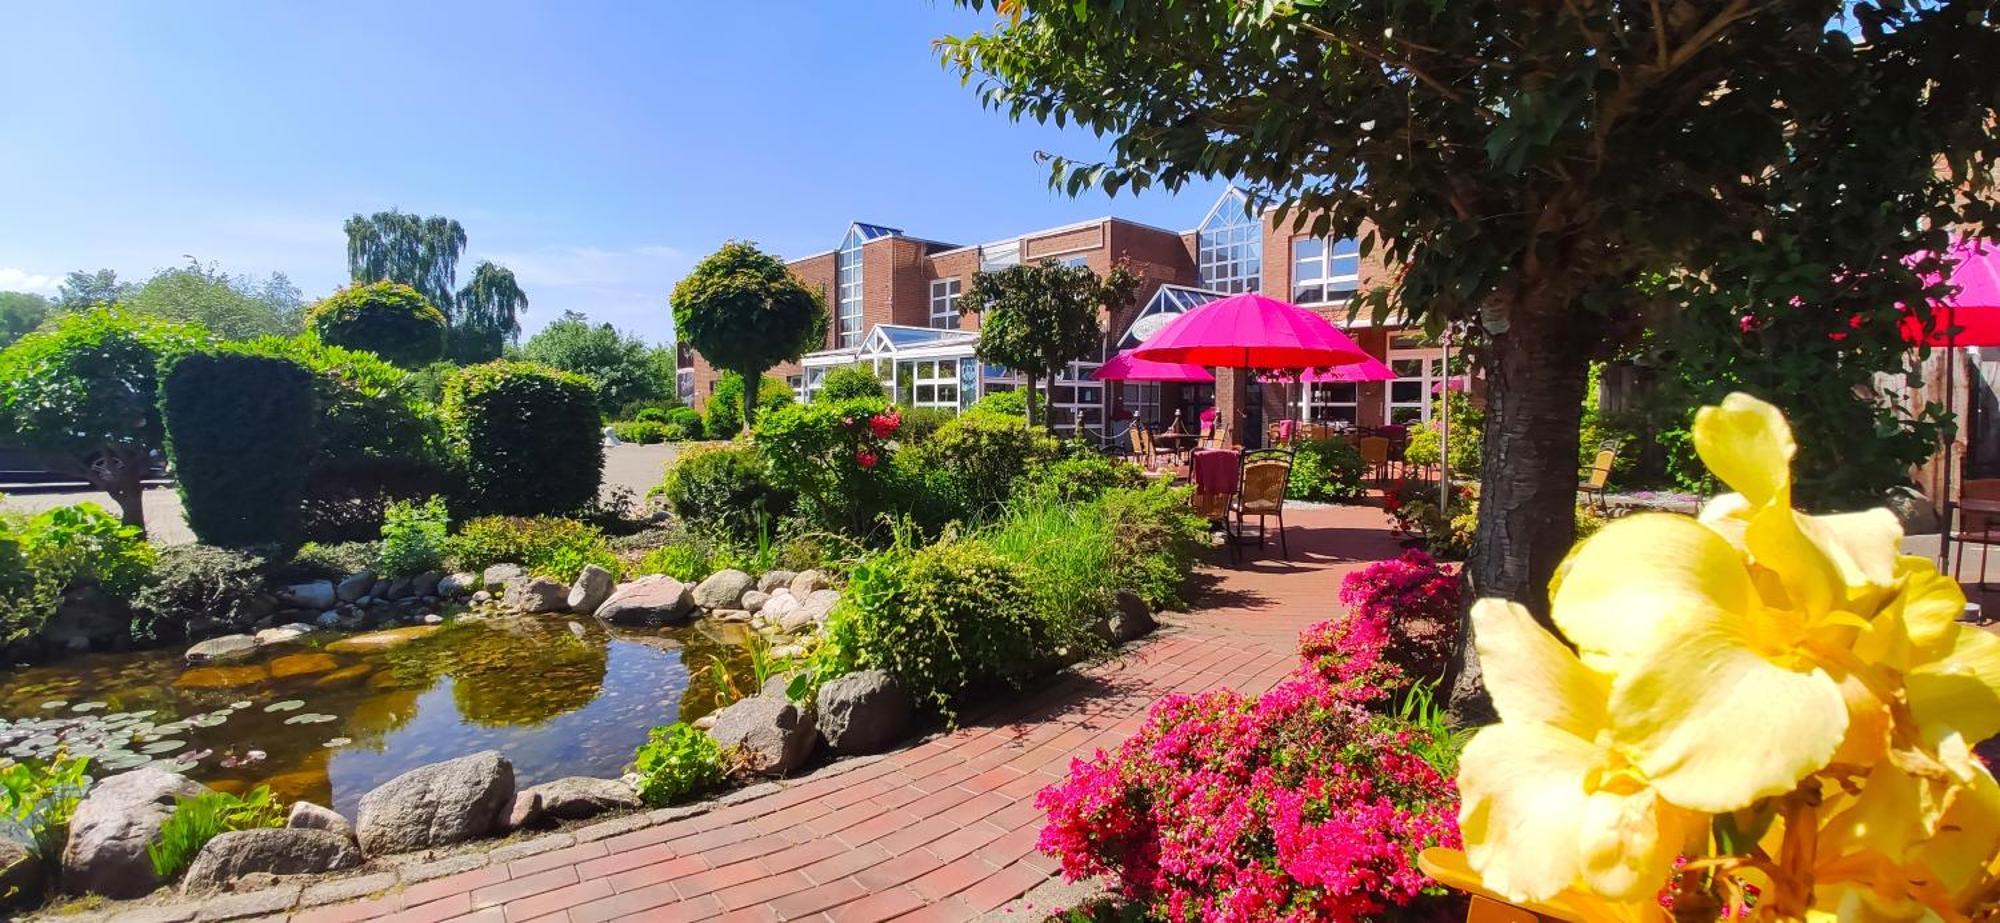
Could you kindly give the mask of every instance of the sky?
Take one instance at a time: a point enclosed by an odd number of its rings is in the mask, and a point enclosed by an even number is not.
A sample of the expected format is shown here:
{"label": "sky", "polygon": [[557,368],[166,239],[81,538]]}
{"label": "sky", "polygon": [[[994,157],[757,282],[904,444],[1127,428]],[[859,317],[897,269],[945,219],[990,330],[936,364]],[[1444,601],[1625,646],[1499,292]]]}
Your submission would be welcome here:
{"label": "sky", "polygon": [[234,273],[285,272],[312,300],[346,282],[344,218],[391,208],[458,218],[469,236],[459,280],[482,258],[513,268],[531,302],[523,324],[531,332],[569,309],[659,342],[671,335],[667,294],[697,259],[733,238],[791,257],[835,248],[851,220],[885,224],[920,237],[969,244],[1110,214],[1179,230],[1198,224],[1221,185],[1108,199],[1099,191],[1072,199],[1049,189],[1039,150],[1085,160],[1104,156],[1108,145],[1088,132],[1007,120],[939,66],[931,41],[990,27],[992,16],[929,0],[709,3],[688,0],[527,2],[487,0],[315,3],[0,0],[10,42],[0,61],[0,289],[53,293],[65,272],[108,267],[135,281],[194,257]]}

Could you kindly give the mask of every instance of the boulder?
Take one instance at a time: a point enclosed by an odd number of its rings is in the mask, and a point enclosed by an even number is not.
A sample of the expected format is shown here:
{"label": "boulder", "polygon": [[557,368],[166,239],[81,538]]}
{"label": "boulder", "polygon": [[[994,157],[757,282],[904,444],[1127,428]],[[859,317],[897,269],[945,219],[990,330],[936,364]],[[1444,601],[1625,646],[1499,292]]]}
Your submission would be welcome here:
{"label": "boulder", "polygon": [[770,622],[779,629],[787,633],[796,633],[809,630],[815,625],[812,615],[803,605],[790,608]]}
{"label": "boulder", "polygon": [[414,583],[413,578],[403,577],[395,580],[389,584],[385,591],[377,595],[392,600],[399,600],[411,596]]}
{"label": "boulder", "polygon": [[340,602],[354,602],[365,596],[371,595],[377,579],[372,571],[365,569],[342,579],[336,586],[336,596]]}
{"label": "boulder", "polygon": [[437,595],[439,586],[445,575],[438,571],[428,571],[413,577],[411,586],[410,594],[419,597],[428,597]]}
{"label": "boulder", "polygon": [[839,601],[840,595],[838,591],[830,589],[815,590],[800,603],[800,610],[807,613],[814,625],[823,624]]}
{"label": "boulder", "polygon": [[823,574],[817,570],[808,569],[795,575],[788,585],[793,595],[802,600],[810,596],[814,591],[826,588],[828,584]]}
{"label": "boulder", "polygon": [[366,654],[387,650],[415,641],[434,633],[439,629],[434,626],[409,626],[347,637],[326,645],[325,650],[333,653]]}
{"label": "boulder", "polygon": [[13,839],[0,837],[0,909],[12,907],[27,907],[41,903],[47,878],[42,859],[25,845]]}
{"label": "boulder", "polygon": [[325,629],[338,628],[342,621],[342,616],[338,611],[329,610],[316,617],[314,622],[317,627]]}
{"label": "boulder", "polygon": [[507,584],[524,579],[527,575],[525,569],[518,564],[506,563],[501,563],[488,566],[482,574],[482,585],[488,589],[500,588]]}
{"label": "boulder", "polygon": [[194,894],[222,889],[230,883],[247,875],[260,874],[279,876],[328,873],[352,868],[361,864],[362,856],[353,841],[346,836],[327,830],[284,827],[238,830],[219,834],[204,845],[186,872],[183,887],[184,893]]}
{"label": "boulder", "polygon": [[547,816],[565,820],[581,820],[612,811],[637,809],[643,806],[635,791],[623,782],[589,777],[566,777],[529,788],[524,793],[539,797],[542,812]]}
{"label": "boulder", "polygon": [[784,698],[758,695],[738,701],[716,713],[716,721],[707,733],[723,748],[738,748],[749,770],[774,774],[785,774],[802,765],[811,754],[817,735],[812,712]]}
{"label": "boulder", "polygon": [[566,606],[571,589],[558,581],[543,577],[536,578],[511,584],[503,598],[504,605],[528,614],[540,614],[561,611]]}
{"label": "boulder", "polygon": [[366,595],[377,600],[384,600],[389,598],[392,585],[390,581],[378,577],[371,586]]}
{"label": "boulder", "polygon": [[590,564],[584,567],[566,596],[566,606],[570,611],[585,614],[592,614],[608,598],[615,586],[615,582],[611,573],[600,565]]}
{"label": "boulder", "polygon": [[788,588],[790,584],[797,575],[795,571],[785,570],[771,570],[759,577],[756,584],[755,589],[766,594],[770,594],[781,588]]}
{"label": "boulder", "polygon": [[753,613],[761,609],[770,598],[769,594],[763,591],[753,589],[745,592],[739,602],[740,609]]}
{"label": "boulder", "polygon": [[752,618],[751,612],[741,609],[721,609],[711,611],[708,617],[723,622],[749,622]]}
{"label": "boulder", "polygon": [[354,828],[343,816],[329,808],[305,801],[297,801],[292,805],[285,824],[286,828],[316,830],[336,833],[350,840],[355,838]]}
{"label": "boulder", "polygon": [[267,646],[285,644],[295,641],[315,630],[314,626],[299,622],[294,622],[260,630],[253,636],[259,645]]}
{"label": "boulder", "polygon": [[338,601],[336,589],[330,581],[323,580],[305,583],[295,584],[282,588],[278,595],[281,602],[299,608],[319,610],[327,610],[333,608]]}
{"label": "boulder", "polygon": [[46,644],[59,650],[80,652],[102,647],[130,637],[131,614],[125,603],[105,592],[92,582],[69,587],[62,593],[54,613],[42,627],[40,634]]}
{"label": "boulder", "polygon": [[480,590],[482,585],[482,576],[470,573],[454,573],[440,579],[436,585],[435,594],[445,598],[458,598]]}
{"label": "boulder", "polygon": [[541,796],[533,791],[522,791],[517,793],[504,808],[504,816],[496,819],[497,832],[512,832],[538,822],[543,816]]}
{"label": "boulder", "polygon": [[686,584],[665,575],[654,575],[631,583],[621,584],[595,612],[597,618],[617,624],[654,624],[683,622],[694,612],[694,602],[691,590]]}
{"label": "boulder", "polygon": [[695,605],[705,609],[724,609],[741,608],[740,603],[743,594],[752,587],[752,578],[744,571],[733,569],[725,569],[712,574],[700,582],[693,591]]}
{"label": "boulder", "polygon": [[199,642],[186,650],[185,661],[191,665],[226,664],[250,659],[258,650],[259,643],[256,637],[244,634],[236,634],[218,637]]}
{"label": "boulder", "polygon": [[786,615],[800,608],[800,599],[786,590],[781,590],[771,596],[757,613],[767,622],[775,624],[782,620]]}
{"label": "boulder", "polygon": [[822,685],[817,696],[817,727],[832,750],[842,755],[857,755],[879,752],[888,748],[907,734],[914,709],[910,697],[889,674],[879,670],[863,670],[842,675]]}
{"label": "boulder", "polygon": [[356,830],[361,849],[368,855],[403,852],[453,844],[477,838],[492,830],[503,807],[511,803],[515,794],[513,767],[499,752],[490,750],[411,770],[366,793],[360,801]]}
{"label": "boulder", "polygon": [[154,768],[143,768],[108,777],[97,783],[77,807],[70,823],[70,835],[62,854],[61,878],[64,889],[75,894],[95,894],[122,899],[144,896],[160,885],[147,853],[147,847],[156,837],[179,797],[193,797],[207,790],[184,776]]}
{"label": "boulder", "polygon": [[1107,643],[1116,644],[1126,643],[1145,636],[1159,627],[1147,603],[1136,595],[1127,591],[1120,591],[1117,596],[1114,611],[1092,627],[1094,632]]}

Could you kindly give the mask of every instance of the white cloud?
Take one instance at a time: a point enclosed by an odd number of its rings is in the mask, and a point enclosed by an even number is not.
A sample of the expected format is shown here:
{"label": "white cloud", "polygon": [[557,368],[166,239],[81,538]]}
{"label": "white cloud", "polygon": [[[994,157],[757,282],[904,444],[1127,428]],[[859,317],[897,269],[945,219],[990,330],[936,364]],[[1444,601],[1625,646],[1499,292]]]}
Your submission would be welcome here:
{"label": "white cloud", "polygon": [[0,291],[15,291],[49,295],[55,295],[62,280],[60,277],[33,273],[11,267],[0,267]]}

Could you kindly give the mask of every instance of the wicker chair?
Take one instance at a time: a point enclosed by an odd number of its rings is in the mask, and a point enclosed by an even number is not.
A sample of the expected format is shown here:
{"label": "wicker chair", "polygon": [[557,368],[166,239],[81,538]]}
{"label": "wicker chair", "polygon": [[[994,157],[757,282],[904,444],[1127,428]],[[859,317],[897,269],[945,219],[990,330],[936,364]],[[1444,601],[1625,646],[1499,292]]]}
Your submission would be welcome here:
{"label": "wicker chair", "polygon": [[1364,436],[1357,441],[1357,448],[1373,474],[1374,479],[1379,483],[1385,482],[1389,479],[1390,447],[1390,440],[1383,436]]}
{"label": "wicker chair", "polygon": [[[1981,590],[1986,589],[1988,546],[2000,545],[2000,517],[1988,513],[1957,510],[1957,526],[1952,532],[1952,540],[1956,544],[1951,572],[1962,579],[1964,551],[1967,545],[1980,546],[1980,574],[1978,584]],[[2000,479],[1970,479],[1960,485],[1960,498],[1971,500],[2000,500]]]}
{"label": "wicker chair", "polygon": [[1133,450],[1134,460],[1142,464],[1148,472],[1156,471],[1158,461],[1162,455],[1166,455],[1171,463],[1174,459],[1172,453],[1161,451],[1155,444],[1152,433],[1143,425],[1135,423],[1128,432]]}
{"label": "wicker chair", "polygon": [[[1268,448],[1245,452],[1242,458],[1237,494],[1233,508],[1236,525],[1235,534],[1240,540],[1246,516],[1256,516],[1259,523],[1259,548],[1264,545],[1266,536],[1265,521],[1268,516],[1276,518],[1280,532],[1282,558],[1289,560],[1289,549],[1284,527],[1283,507],[1293,461],[1293,451],[1285,448]],[[1240,542],[1231,541],[1232,552],[1240,561]]]}
{"label": "wicker chair", "polygon": [[1606,512],[1605,489],[1617,458],[1619,444],[1613,440],[1601,444],[1592,465],[1580,472],[1579,492],[1590,508],[1600,513]]}

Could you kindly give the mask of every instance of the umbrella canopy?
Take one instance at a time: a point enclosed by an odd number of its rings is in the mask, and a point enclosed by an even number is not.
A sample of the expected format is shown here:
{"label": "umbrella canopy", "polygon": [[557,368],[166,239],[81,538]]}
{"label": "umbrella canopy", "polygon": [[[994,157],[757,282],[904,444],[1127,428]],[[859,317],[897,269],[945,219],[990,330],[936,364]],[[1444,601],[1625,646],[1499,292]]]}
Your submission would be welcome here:
{"label": "umbrella canopy", "polygon": [[1214,375],[1200,365],[1154,361],[1137,357],[1132,350],[1126,350],[1106,362],[1090,376],[1096,381],[1129,381],[1213,383]]}
{"label": "umbrella canopy", "polygon": [[1268,383],[1288,383],[1296,381],[1311,383],[1349,383],[1393,380],[1398,377],[1388,366],[1371,355],[1361,361],[1325,369],[1309,369],[1298,375],[1271,373],[1262,376],[1262,380]]}
{"label": "umbrella canopy", "polygon": [[1321,368],[1353,364],[1371,356],[1319,314],[1255,293],[1246,293],[1219,299],[1186,312],[1131,351],[1136,357],[1157,362],[1184,363],[1212,367],[1278,369]]}
{"label": "umbrella canopy", "polygon": [[1925,331],[1914,315],[1904,318],[1903,333],[1906,341],[1934,346],[2000,346],[2000,250],[1969,239],[1960,239],[1947,255],[1956,262],[1947,282],[1959,289],[1955,295],[1933,305],[1931,330]]}

